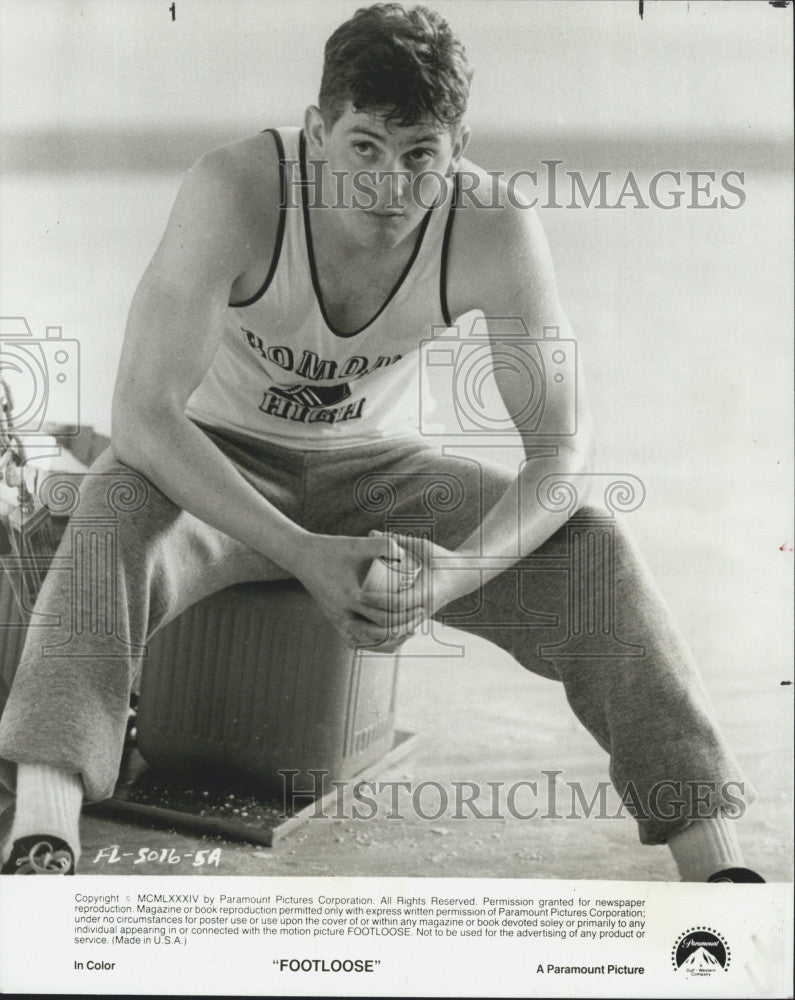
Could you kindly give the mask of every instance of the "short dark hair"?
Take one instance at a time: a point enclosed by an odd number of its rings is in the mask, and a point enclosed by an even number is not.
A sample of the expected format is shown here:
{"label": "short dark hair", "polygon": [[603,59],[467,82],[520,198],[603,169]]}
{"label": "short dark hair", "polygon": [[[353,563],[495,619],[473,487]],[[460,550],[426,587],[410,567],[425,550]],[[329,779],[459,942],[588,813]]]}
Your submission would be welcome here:
{"label": "short dark hair", "polygon": [[463,46],[442,17],[422,5],[407,10],[400,3],[379,3],[360,9],[327,40],[319,98],[319,106],[327,127],[331,128],[343,112],[346,101],[351,101],[355,109],[386,113],[386,120],[401,126],[410,126],[430,117],[444,129],[458,129],[466,108],[472,72]]}

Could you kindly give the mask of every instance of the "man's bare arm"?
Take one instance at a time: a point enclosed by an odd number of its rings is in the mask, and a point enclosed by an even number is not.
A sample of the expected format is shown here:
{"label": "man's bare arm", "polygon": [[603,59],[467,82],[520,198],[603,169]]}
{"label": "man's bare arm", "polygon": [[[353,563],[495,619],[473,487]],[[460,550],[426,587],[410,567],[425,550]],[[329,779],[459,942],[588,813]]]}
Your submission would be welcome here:
{"label": "man's bare arm", "polygon": [[[565,342],[574,338],[571,328],[558,296],[554,270],[546,238],[535,211],[506,204],[487,257],[486,273],[491,272],[491,280],[483,283],[478,292],[479,306],[488,317],[517,317],[525,322],[530,339],[542,340],[544,328],[556,328],[567,363],[562,391],[556,394],[550,369],[544,375],[548,382],[543,414],[544,434],[526,430],[520,420],[517,426],[528,458],[517,480],[502,499],[485,517],[479,534],[463,543],[462,550],[474,552],[482,546],[483,555],[525,555],[535,550],[568,519],[566,512],[553,513],[538,505],[535,486],[548,474],[563,476],[589,471],[595,456],[595,438],[580,364],[576,365],[570,348]],[[497,364],[493,376],[510,415],[522,413],[528,390],[514,374]],[[576,434],[570,434],[571,408],[576,403]],[[499,333],[499,323],[488,324],[491,336]]]}
{"label": "man's bare arm", "polygon": [[[562,477],[589,471],[594,458],[595,440],[580,370],[567,373],[579,380],[577,399],[577,434],[568,435],[569,407],[562,394],[548,393],[545,404],[543,436],[518,427],[526,453],[526,463],[500,500],[486,513],[479,527],[453,552],[431,551],[428,545],[408,543],[426,563],[432,559],[435,566],[429,607],[430,614],[489,580],[513,562],[535,550],[565,523],[570,512],[550,512],[538,504],[536,486],[547,475]],[[525,322],[530,340],[543,338],[543,327],[557,327],[562,340],[572,338],[571,329],[559,300],[550,253],[541,225],[534,211],[510,205],[505,197],[502,209],[485,211],[466,206],[456,219],[451,243],[448,299],[453,317],[478,308],[488,317],[515,317]],[[494,378],[509,414],[520,414],[527,400],[528,386],[520,384],[515,374],[495,365]],[[498,332],[499,323],[489,324],[490,336]]]}
{"label": "man's bare arm", "polygon": [[251,487],[219,449],[184,413],[186,402],[209,368],[223,329],[223,318],[234,282],[259,260],[271,260],[280,200],[278,173],[275,157],[269,174],[260,149],[261,164],[254,172],[246,169],[246,151],[230,146],[202,158],[185,177],[164,236],[133,297],[113,404],[112,450],[118,460],[142,473],[176,504],[212,526],[237,539],[304,583],[342,633],[366,642],[367,629],[356,616],[368,614],[359,587],[368,563],[377,555],[394,552],[394,543],[376,539],[352,539],[311,534],[291,521]]}
{"label": "man's bare arm", "polygon": [[178,505],[272,559],[289,572],[294,554],[305,533],[255,492],[219,450],[183,413],[188,399],[205,374],[218,345],[232,284],[250,265],[251,246],[234,177],[234,155],[224,150],[209,154],[191,169],[183,182],[163,238],[138,287],[131,305],[113,404],[112,448],[117,459],[141,472]]}

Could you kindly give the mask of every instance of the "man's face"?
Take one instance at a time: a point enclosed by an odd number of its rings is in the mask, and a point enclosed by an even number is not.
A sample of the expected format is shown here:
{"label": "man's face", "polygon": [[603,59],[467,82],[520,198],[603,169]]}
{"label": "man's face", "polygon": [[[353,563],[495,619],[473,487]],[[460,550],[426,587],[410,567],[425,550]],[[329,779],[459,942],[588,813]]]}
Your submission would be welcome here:
{"label": "man's face", "polygon": [[428,209],[445,193],[444,180],[456,164],[465,143],[465,135],[456,140],[449,130],[441,130],[437,122],[423,122],[406,128],[386,121],[386,115],[368,111],[357,111],[347,102],[344,112],[327,130],[318,111],[308,116],[310,144],[308,157],[326,161],[324,183],[324,203],[334,205],[334,217],[361,246],[374,250],[388,249],[397,245],[416,229]]}

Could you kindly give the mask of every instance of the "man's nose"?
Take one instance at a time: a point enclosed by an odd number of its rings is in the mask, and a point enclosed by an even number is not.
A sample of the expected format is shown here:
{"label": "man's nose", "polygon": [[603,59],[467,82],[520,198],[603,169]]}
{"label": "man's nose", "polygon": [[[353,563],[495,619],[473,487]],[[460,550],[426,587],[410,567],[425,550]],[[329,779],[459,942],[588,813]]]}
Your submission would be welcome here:
{"label": "man's nose", "polygon": [[398,163],[384,167],[380,172],[376,180],[376,186],[379,206],[386,209],[398,209],[406,207],[411,192],[411,179],[408,171]]}

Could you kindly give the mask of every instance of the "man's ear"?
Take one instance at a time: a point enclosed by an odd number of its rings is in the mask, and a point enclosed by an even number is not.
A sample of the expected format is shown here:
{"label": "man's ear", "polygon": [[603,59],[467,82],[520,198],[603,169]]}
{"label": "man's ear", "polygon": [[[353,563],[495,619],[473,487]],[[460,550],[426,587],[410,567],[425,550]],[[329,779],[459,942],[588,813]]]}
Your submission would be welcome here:
{"label": "man's ear", "polygon": [[462,127],[458,135],[453,142],[453,150],[451,162],[451,171],[457,170],[460,165],[460,161],[462,157],[469,140],[471,133],[469,127]]}
{"label": "man's ear", "polygon": [[304,128],[310,147],[314,153],[318,153],[322,151],[325,138],[325,127],[322,115],[318,107],[313,105],[306,108],[304,119]]}

